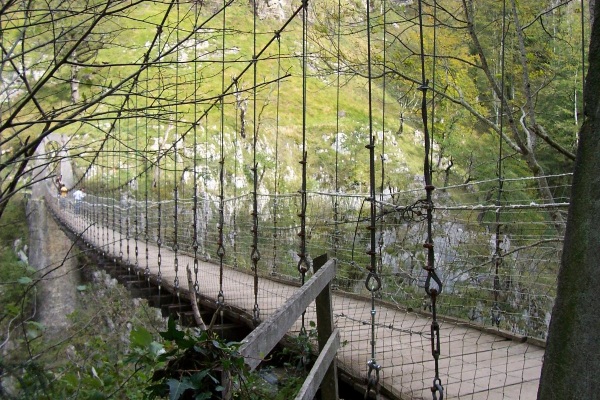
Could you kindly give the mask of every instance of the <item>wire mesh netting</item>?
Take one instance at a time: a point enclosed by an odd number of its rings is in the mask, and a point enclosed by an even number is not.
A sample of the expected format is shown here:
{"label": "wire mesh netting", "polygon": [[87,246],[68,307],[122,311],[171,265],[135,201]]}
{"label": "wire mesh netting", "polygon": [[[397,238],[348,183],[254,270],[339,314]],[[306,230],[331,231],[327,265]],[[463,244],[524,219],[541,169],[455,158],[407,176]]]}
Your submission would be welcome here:
{"label": "wire mesh netting", "polygon": [[[519,335],[545,338],[553,303],[562,245],[561,226],[553,223],[553,214],[566,214],[567,198],[563,196],[560,203],[546,204],[529,201],[498,205],[479,202],[493,191],[487,181],[440,189],[437,193],[434,226],[437,269],[445,287],[438,304],[440,314],[487,326],[495,326]],[[378,266],[382,279],[380,299],[408,309],[428,309],[423,288],[425,255],[423,244],[425,240],[425,224],[419,190],[384,195],[379,202],[381,212],[378,216]],[[365,195],[310,192],[308,197],[307,218],[307,244],[309,259],[325,253],[338,259],[338,273],[334,284],[337,291],[368,296],[365,284],[368,261],[367,201]],[[258,196],[260,275],[298,282],[298,218],[300,199],[298,194]],[[172,248],[175,242],[174,215],[175,202],[171,200],[160,202],[161,222],[159,230],[159,203],[139,201],[131,197],[109,198],[87,195],[80,211],[94,218],[104,227],[141,243],[161,244],[164,248]],[[193,199],[180,199],[177,208],[177,242],[179,251],[192,255],[194,242],[198,245],[197,256],[204,261],[217,261],[218,236],[217,231],[219,201],[214,195],[198,193],[196,213]],[[224,201],[224,260],[227,265],[244,270],[251,270],[250,252],[252,241],[252,196],[244,195]],[[505,192],[515,197],[521,192],[534,190],[536,178],[505,181]],[[113,249],[131,262],[134,253],[112,239]],[[496,241],[496,214],[500,214],[501,237]],[[463,204],[454,204],[448,200],[460,198]],[[554,177],[559,182],[565,182],[565,176]],[[556,188],[567,192],[565,183]],[[100,233],[111,240],[109,231]]]}

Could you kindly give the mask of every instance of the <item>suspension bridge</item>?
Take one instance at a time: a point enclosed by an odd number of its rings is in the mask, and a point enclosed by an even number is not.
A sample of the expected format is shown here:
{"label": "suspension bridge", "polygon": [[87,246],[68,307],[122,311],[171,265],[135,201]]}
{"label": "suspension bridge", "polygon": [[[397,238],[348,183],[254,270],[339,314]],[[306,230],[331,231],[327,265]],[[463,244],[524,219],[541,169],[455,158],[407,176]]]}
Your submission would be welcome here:
{"label": "suspension bridge", "polygon": [[[413,308],[382,298],[374,302],[364,290],[354,294],[340,287],[333,294],[334,325],[340,330],[342,345],[337,354],[338,367],[366,391],[371,373],[367,366],[374,348],[377,361],[377,392],[390,398],[405,399],[429,398],[433,381],[443,384],[445,399],[532,399],[536,397],[543,356],[543,340],[454,317],[439,317],[439,370],[434,370],[432,316],[430,309]],[[272,265],[262,270],[243,267],[242,263],[225,265],[214,262],[207,255],[199,256],[199,244],[181,238],[175,248],[173,239],[157,239],[173,228],[173,218],[167,218],[160,227],[159,209],[167,215],[169,201],[159,204],[103,198],[88,194],[82,202],[58,196],[53,183],[40,183],[47,205],[66,230],[70,231],[76,243],[92,247],[109,260],[118,260],[132,274],[162,287],[163,293],[179,294],[184,299],[189,298],[189,287],[186,282],[185,269],[194,269],[194,291],[206,301],[225,305],[229,313],[237,314],[252,327],[274,314],[297,290],[299,282],[291,276],[273,272]],[[305,322],[298,319],[288,335],[298,335]],[[71,176],[69,159],[64,157],[61,167],[64,176]],[[306,322],[315,320],[314,304],[306,310]],[[191,211],[181,207],[177,212],[182,221]]]}
{"label": "suspension bridge", "polygon": [[[448,183],[453,161],[443,157],[428,110],[435,111],[435,42],[431,49],[433,66],[426,66],[421,1],[414,18],[406,18],[421,40],[412,55],[419,55],[421,79],[412,79],[416,105],[421,102],[420,118],[410,122],[420,129],[403,127],[403,136],[391,134],[386,122],[386,65],[375,74],[370,46],[357,75],[365,77],[367,123],[357,128],[343,110],[343,75],[340,37],[356,35],[369,43],[377,31],[384,61],[393,26],[367,4],[365,18],[350,19],[343,33],[340,2],[326,61],[319,62],[310,50],[309,15],[305,1],[279,22],[276,30],[259,30],[255,8],[252,32],[235,32],[235,39],[252,50],[252,58],[240,56],[228,29],[230,1],[206,17],[192,4],[167,3],[163,21],[154,24],[155,34],[131,65],[139,67],[118,88],[107,85],[100,117],[82,121],[82,128],[59,139],[50,137],[38,158],[46,163],[49,180],[62,174],[71,192],[85,186],[85,198],[60,197],[52,183],[40,183],[47,206],[74,237],[164,291],[186,298],[193,292],[205,300],[226,308],[254,328],[272,315],[312,276],[313,257],[327,253],[336,263],[332,314],[344,345],[337,352],[338,367],[362,385],[365,393],[400,399],[444,398],[477,399],[532,399],[536,398],[549,319],[554,300],[571,174],[519,175],[520,163],[505,177],[505,163],[514,162],[505,152],[503,122],[493,126],[500,139],[494,146],[487,176],[496,175],[495,179],[477,180],[470,175],[460,183]],[[310,74],[335,91],[336,106],[327,122],[311,120],[309,96],[318,97],[320,91],[308,87]],[[422,173],[414,175],[408,166],[406,144],[421,148]],[[306,331],[316,312],[312,305],[288,332],[292,336]],[[497,120],[512,124],[517,120],[503,101],[498,101]],[[434,166],[446,174],[443,185],[434,186]],[[301,41],[286,36],[288,31],[296,29]],[[293,63],[300,63],[301,74],[291,73]],[[372,88],[377,74],[383,81],[378,89]],[[285,103],[286,94],[296,94],[295,100]],[[381,117],[374,117],[376,107],[381,107]],[[331,75],[322,74],[326,64]],[[382,98],[373,100],[377,89]]]}

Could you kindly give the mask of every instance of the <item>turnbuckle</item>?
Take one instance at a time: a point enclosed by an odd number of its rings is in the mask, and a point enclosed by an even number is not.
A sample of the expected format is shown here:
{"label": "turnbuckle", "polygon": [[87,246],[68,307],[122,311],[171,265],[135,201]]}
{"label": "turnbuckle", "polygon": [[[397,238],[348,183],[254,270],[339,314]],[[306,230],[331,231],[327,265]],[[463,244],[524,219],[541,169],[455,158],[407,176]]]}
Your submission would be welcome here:
{"label": "turnbuckle", "polygon": [[[375,359],[368,360],[367,388],[365,392],[364,399],[367,400],[371,389],[374,389],[375,394],[377,399],[379,394],[379,388],[378,386],[380,378],[380,374],[381,366],[376,363]],[[372,373],[375,372],[375,374]]]}

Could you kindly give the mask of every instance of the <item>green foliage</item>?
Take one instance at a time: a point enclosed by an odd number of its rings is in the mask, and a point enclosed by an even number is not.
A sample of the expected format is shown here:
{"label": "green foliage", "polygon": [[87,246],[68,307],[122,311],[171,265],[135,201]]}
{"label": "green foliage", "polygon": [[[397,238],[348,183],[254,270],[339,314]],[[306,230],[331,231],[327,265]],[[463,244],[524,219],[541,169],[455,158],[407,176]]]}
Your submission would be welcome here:
{"label": "green foliage", "polygon": [[[13,330],[25,316],[30,315],[30,310],[33,300],[34,292],[30,290],[34,271],[23,261],[19,258],[15,251],[23,251],[28,238],[27,222],[25,212],[25,201],[18,197],[9,202],[2,219],[2,227],[0,227],[0,302],[3,306],[0,310],[0,332],[2,332],[0,343],[4,341],[4,334],[10,334]],[[21,243],[17,248],[13,247],[17,242]]]}
{"label": "green foliage", "polygon": [[285,366],[292,367],[299,371],[306,370],[308,369],[312,362],[311,358],[312,358],[313,345],[316,341],[317,337],[316,323],[312,319],[309,323],[309,329],[305,331],[301,331],[297,336],[292,338],[288,345],[282,351],[282,357],[287,358],[287,360],[284,364]]}
{"label": "green foliage", "polygon": [[[149,399],[167,397],[171,400],[186,399],[208,399],[218,395],[225,390],[232,391],[233,387],[222,387],[222,376],[230,376],[237,384],[236,392],[246,392],[244,375],[248,372],[244,359],[237,351],[241,343],[233,342],[226,342],[210,331],[200,331],[196,329],[180,330],[176,325],[175,320],[171,318],[166,331],[159,333],[165,342],[165,347],[156,357],[157,365],[150,381],[155,383],[145,389]],[[150,336],[147,332],[138,331],[131,333],[136,339],[132,341],[138,349],[144,349],[152,355],[156,354],[153,348]]]}
{"label": "green foliage", "polygon": [[[55,338],[48,337],[46,327],[34,321],[24,322],[25,335],[21,337],[18,331],[14,333],[9,344],[11,348],[9,356],[0,358],[1,377],[7,399],[51,399],[74,398],[104,399],[112,397],[135,399],[143,399],[143,389],[150,377],[156,359],[162,350],[157,333],[153,333],[152,326],[161,326],[161,320],[157,318],[155,310],[148,307],[144,301],[130,299],[125,289],[113,283],[106,274],[95,272],[95,277],[78,291],[78,308],[70,317],[71,324],[64,333],[68,340],[54,343]],[[144,352],[138,351],[141,345],[148,347]]]}

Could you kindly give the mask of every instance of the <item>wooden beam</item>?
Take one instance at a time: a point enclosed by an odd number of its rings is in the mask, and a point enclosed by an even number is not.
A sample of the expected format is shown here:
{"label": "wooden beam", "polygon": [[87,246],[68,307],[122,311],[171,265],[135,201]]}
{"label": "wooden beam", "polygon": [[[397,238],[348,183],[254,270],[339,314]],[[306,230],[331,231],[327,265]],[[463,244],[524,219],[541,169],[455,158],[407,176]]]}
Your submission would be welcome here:
{"label": "wooden beam", "polygon": [[312,400],[320,386],[330,366],[335,359],[340,343],[340,339],[339,330],[336,328],[326,343],[304,383],[295,399],[296,400]]}
{"label": "wooden beam", "polygon": [[[315,303],[316,307],[317,331],[319,350],[319,354],[325,351],[325,347],[333,332],[334,327],[333,320],[332,301],[331,286],[329,283],[316,298]],[[337,364],[334,358],[322,379],[321,388],[321,400],[337,400],[339,397],[339,393],[337,377]],[[315,273],[329,260],[326,253],[313,259],[313,266]]]}
{"label": "wooden beam", "polygon": [[285,302],[283,306],[262,323],[242,341],[243,343],[239,350],[245,361],[251,370],[255,369],[266,355],[270,352],[289,330],[301,314],[316,297],[335,276],[335,272],[336,265],[335,260],[330,260],[317,272],[312,276],[310,280]]}

